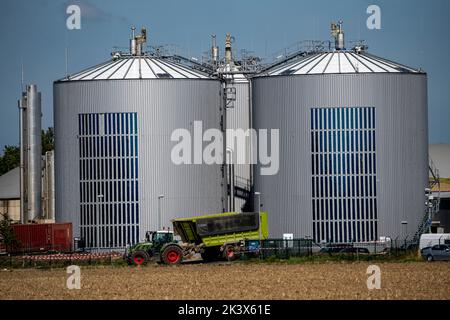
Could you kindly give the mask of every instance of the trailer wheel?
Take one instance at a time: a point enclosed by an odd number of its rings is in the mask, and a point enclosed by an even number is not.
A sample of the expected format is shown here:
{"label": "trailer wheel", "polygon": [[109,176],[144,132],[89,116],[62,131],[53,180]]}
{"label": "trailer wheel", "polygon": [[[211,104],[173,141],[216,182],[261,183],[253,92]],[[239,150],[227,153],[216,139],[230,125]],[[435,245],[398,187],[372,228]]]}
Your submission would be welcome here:
{"label": "trailer wheel", "polygon": [[224,250],[223,253],[224,258],[229,261],[234,261],[240,258],[240,253],[236,252],[235,248],[231,245],[227,245]]}
{"label": "trailer wheel", "polygon": [[136,265],[142,265],[148,262],[149,258],[149,255],[144,251],[135,251],[131,256],[131,262]]}
{"label": "trailer wheel", "polygon": [[175,245],[170,245],[165,248],[164,249],[161,255],[161,259],[164,264],[173,265],[181,263],[183,255],[183,251],[182,250],[179,246]]}

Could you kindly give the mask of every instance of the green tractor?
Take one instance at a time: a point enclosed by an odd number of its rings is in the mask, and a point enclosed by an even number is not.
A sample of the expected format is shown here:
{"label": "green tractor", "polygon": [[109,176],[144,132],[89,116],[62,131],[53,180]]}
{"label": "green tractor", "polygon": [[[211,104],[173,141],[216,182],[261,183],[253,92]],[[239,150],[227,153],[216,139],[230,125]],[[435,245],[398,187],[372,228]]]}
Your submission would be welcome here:
{"label": "green tractor", "polygon": [[134,245],[127,248],[125,255],[125,258],[129,264],[141,265],[146,263],[151,259],[160,258],[161,262],[165,264],[176,264],[181,262],[183,255],[183,250],[174,239],[174,235],[173,231],[167,230],[163,230],[161,231],[148,231],[145,237],[145,241]]}
{"label": "green tractor", "polygon": [[225,259],[229,261],[238,259],[245,250],[244,246],[245,240],[263,240],[268,238],[267,212],[240,213],[230,212],[226,213],[213,214],[188,218],[176,219],[172,220],[174,230],[176,234],[180,236],[181,241],[174,240],[174,232],[166,230],[160,231],[147,232],[145,242],[139,243],[127,248],[125,259],[131,264],[141,265],[149,261],[150,259],[159,258],[162,264],[178,264],[185,260],[190,258],[196,254],[200,254],[202,258],[205,262],[221,259]]}

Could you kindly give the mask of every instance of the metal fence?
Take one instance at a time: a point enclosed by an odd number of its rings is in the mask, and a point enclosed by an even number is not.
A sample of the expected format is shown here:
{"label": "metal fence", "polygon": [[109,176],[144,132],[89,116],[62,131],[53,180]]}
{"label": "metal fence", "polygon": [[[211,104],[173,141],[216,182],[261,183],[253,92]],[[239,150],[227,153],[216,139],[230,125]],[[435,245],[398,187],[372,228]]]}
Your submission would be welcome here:
{"label": "metal fence", "polygon": [[48,268],[72,265],[72,264],[81,265],[105,265],[109,264],[113,265],[118,264],[123,264],[123,253],[111,251],[109,252],[101,252],[65,253],[49,254],[51,253],[25,253],[17,255],[18,254],[0,254],[0,267],[8,268],[19,267],[41,267]]}
{"label": "metal fence", "polygon": [[258,240],[249,240],[245,242],[244,248],[244,253],[243,257],[258,257],[261,259],[273,258],[282,259],[288,259],[292,257],[310,257],[323,255],[344,256],[358,256],[365,257],[384,255],[391,256],[398,256],[413,253],[418,253],[419,243],[411,239],[405,238],[395,238],[385,237],[384,241],[361,242],[339,243],[322,243],[318,244],[309,239],[302,238],[289,240],[285,239],[273,239],[261,240],[261,247]]}

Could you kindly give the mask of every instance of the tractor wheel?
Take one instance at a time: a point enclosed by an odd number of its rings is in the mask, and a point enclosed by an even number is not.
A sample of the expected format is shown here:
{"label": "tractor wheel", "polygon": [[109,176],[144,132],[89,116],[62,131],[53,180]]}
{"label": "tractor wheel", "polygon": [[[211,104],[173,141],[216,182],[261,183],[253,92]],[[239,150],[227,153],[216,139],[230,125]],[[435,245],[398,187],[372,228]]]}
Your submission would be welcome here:
{"label": "tractor wheel", "polygon": [[143,251],[135,251],[131,256],[131,263],[135,265],[142,265],[147,263],[149,259],[149,256],[147,252]]}
{"label": "tractor wheel", "polygon": [[225,259],[229,261],[234,261],[240,258],[240,253],[235,250],[234,246],[230,245],[227,245],[224,250],[223,253],[224,260]]}
{"label": "tractor wheel", "polygon": [[181,263],[183,255],[183,251],[182,250],[179,246],[175,245],[170,245],[165,248],[164,249],[161,254],[161,261],[165,264],[169,265],[173,265]]}

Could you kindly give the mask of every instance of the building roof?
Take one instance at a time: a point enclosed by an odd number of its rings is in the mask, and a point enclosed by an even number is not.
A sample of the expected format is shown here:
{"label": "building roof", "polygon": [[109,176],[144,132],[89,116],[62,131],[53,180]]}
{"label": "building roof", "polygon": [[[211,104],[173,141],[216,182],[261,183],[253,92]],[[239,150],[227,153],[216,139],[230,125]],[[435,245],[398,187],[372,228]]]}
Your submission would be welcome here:
{"label": "building roof", "polygon": [[439,176],[442,178],[450,178],[450,144],[431,144],[429,147],[429,155],[435,166],[439,171]]}
{"label": "building roof", "polygon": [[193,70],[187,67],[172,61],[148,55],[135,56],[129,55],[115,55],[113,59],[93,67],[87,69],[60,80],[61,82],[74,81],[98,80],[137,79],[208,79],[209,76],[196,70]]}
{"label": "building roof", "polygon": [[18,167],[13,169],[0,177],[0,200],[20,199],[20,168]]}
{"label": "building roof", "polygon": [[287,61],[268,70],[264,75],[274,76],[283,75],[328,74],[365,73],[422,73],[422,71],[411,68],[392,61],[375,56],[364,51],[358,52],[354,50],[347,50],[345,51],[336,51],[312,53],[302,57]]}

